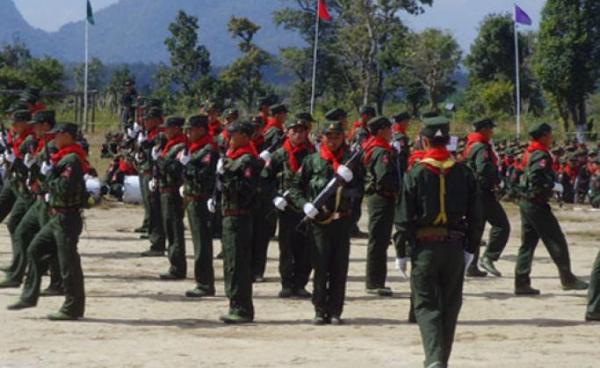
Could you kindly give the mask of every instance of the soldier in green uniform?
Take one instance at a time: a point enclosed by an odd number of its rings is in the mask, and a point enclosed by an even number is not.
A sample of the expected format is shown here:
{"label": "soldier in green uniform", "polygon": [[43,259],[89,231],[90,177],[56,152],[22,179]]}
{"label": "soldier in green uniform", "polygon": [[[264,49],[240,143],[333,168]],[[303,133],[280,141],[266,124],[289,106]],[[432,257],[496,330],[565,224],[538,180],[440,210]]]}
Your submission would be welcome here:
{"label": "soldier in green uniform", "polygon": [[[13,255],[11,264],[7,269],[7,278],[0,282],[0,288],[12,288],[20,286],[20,277],[16,278],[12,277],[17,269],[18,265],[25,260],[26,255],[21,253],[21,249],[14,237],[17,226],[21,221],[34,201],[33,197],[27,186],[28,170],[23,161],[24,156],[28,153],[28,146],[26,143],[29,137],[33,135],[33,129],[28,123],[31,119],[31,115],[29,111],[25,110],[18,110],[13,113],[12,136],[4,153],[3,158],[8,173],[6,177],[13,195],[6,195],[6,205],[10,204],[12,196],[15,198],[11,208],[7,226],[11,239]],[[2,208],[2,213],[9,207]],[[6,217],[8,212],[1,214]]]}
{"label": "soldier in green uniform", "polygon": [[81,214],[82,206],[87,203],[84,175],[89,169],[85,151],[77,143],[78,125],[70,123],[59,125],[55,130],[56,134],[55,142],[59,151],[51,157],[50,162],[44,162],[40,169],[40,174],[46,177],[46,183],[49,193],[45,196],[49,209],[50,219],[34,238],[28,250],[29,269],[24,289],[18,302],[7,307],[12,310],[17,310],[36,306],[39,296],[41,279],[44,269],[46,257],[53,252],[57,252],[64,287],[65,301],[59,312],[48,315],[49,320],[75,320],[83,317],[85,306],[84,279],[77,245],[83,224]]}
{"label": "soldier in green uniform", "polygon": [[[340,121],[329,122],[325,129],[319,152],[307,156],[294,180],[290,195],[295,206],[302,209],[306,216],[311,219],[310,227],[314,240],[314,246],[311,252],[314,275],[313,303],[316,313],[313,323],[317,325],[343,323],[341,318],[344,304],[350,251],[350,231],[352,224],[352,199],[355,195],[356,188],[352,170],[344,165],[353,154],[345,141],[344,127]],[[318,208],[312,203],[336,175],[343,183],[322,207]]]}
{"label": "soldier in green uniform", "polygon": [[163,114],[162,109],[154,107],[145,112],[144,121],[144,125],[145,131],[138,138],[138,147],[135,156],[138,172],[142,177],[141,191],[145,205],[149,208],[150,214],[150,219],[148,231],[148,236],[150,243],[150,249],[140,254],[144,257],[160,257],[164,256],[166,240],[162,220],[160,194],[158,191],[150,192],[149,187],[156,167],[154,161],[160,156],[153,157],[153,148],[162,146],[161,142],[165,139],[160,127],[163,122]]}
{"label": "soldier in green uniform", "polygon": [[569,251],[567,241],[555,216],[548,202],[551,197],[556,186],[556,177],[553,167],[553,160],[549,150],[553,142],[552,127],[545,123],[535,124],[528,132],[532,139],[524,158],[525,170],[521,180],[523,197],[519,204],[521,219],[521,237],[522,241],[517,257],[515,275],[515,294],[520,295],[538,295],[540,291],[531,287],[530,275],[535,249],[540,239],[542,240],[559,271],[561,283],[564,290],[582,290],[588,287],[587,283],[577,278],[571,271]]}
{"label": "soldier in green uniform", "polygon": [[207,115],[201,114],[192,116],[188,119],[187,124],[189,147],[187,152],[181,152],[178,158],[184,169],[183,173],[184,177],[183,198],[186,205],[194,249],[194,274],[196,285],[194,289],[186,292],[186,297],[202,297],[215,295],[213,256],[212,227],[213,217],[207,207],[206,203],[214,191],[216,163],[219,157],[218,150],[214,138],[209,132],[208,126],[209,122]]}
{"label": "soldier in green uniform", "polygon": [[600,253],[599,251],[595,261],[592,270],[590,280],[590,286],[588,292],[588,304],[586,313],[585,318],[588,321],[600,321]]}
{"label": "soldier in green uniform", "polygon": [[363,144],[364,154],[364,166],[366,170],[365,191],[367,199],[369,218],[369,236],[367,252],[366,273],[366,293],[382,296],[392,296],[392,290],[385,286],[387,274],[387,250],[390,243],[393,224],[396,200],[398,194],[399,180],[396,164],[395,153],[390,143],[392,136],[391,122],[386,117],[375,117],[368,122],[369,131],[373,135]]}
{"label": "soldier in green uniform", "polygon": [[[221,178],[222,187],[221,204],[223,228],[222,240],[224,263],[224,274],[226,295],[229,299],[229,312],[220,317],[226,323],[245,323],[252,322],[254,318],[254,310],[252,299],[251,241],[252,237],[252,209],[256,201],[258,179],[262,168],[262,164],[255,149],[250,142],[254,129],[251,123],[243,121],[230,124],[227,128],[230,138],[226,157],[218,160],[216,172]],[[214,203],[209,202],[209,206],[214,210]]]}
{"label": "soldier in green uniform", "polygon": [[167,118],[164,125],[167,142],[163,148],[154,147],[152,154],[157,159],[158,173],[158,178],[153,178],[150,182],[149,190],[160,192],[161,212],[164,230],[168,244],[168,256],[171,268],[166,272],[159,275],[162,280],[177,280],[186,278],[187,269],[183,218],[184,214],[183,200],[180,194],[180,188],[183,183],[183,167],[176,157],[187,149],[187,138],[183,133],[184,118],[173,116]]}
{"label": "soldier in green uniform", "polygon": [[476,199],[476,183],[471,171],[464,165],[453,160],[446,147],[449,139],[449,121],[442,117],[432,117],[425,120],[422,135],[427,148],[421,161],[415,165],[405,178],[402,201],[398,220],[402,230],[407,233],[414,248],[411,253],[412,260],[411,281],[416,318],[421,332],[425,354],[425,367],[446,367],[451,353],[456,325],[462,302],[462,292],[465,268],[472,259],[474,250],[477,244],[477,223],[479,215],[478,203]]}
{"label": "soldier in green uniform", "polygon": [[265,169],[270,177],[274,177],[278,187],[277,195],[273,200],[273,204],[279,211],[279,269],[282,287],[278,297],[285,298],[293,296],[308,298],[312,295],[305,289],[308,282],[311,269],[310,260],[310,236],[296,229],[303,217],[302,210],[291,203],[289,192],[292,186],[293,180],[305,157],[313,153],[314,149],[308,140],[309,122],[305,119],[297,117],[286,122],[287,138],[283,146],[275,152],[269,166]]}
{"label": "soldier in green uniform", "polygon": [[[486,249],[479,266],[496,277],[500,277],[501,273],[497,270],[494,264],[499,258],[508,241],[510,233],[510,225],[507,215],[499,201],[500,191],[499,158],[492,145],[491,140],[494,134],[495,122],[490,119],[483,119],[474,123],[474,132],[468,135],[465,156],[467,164],[473,171],[478,185],[478,198],[483,217],[480,230],[481,238],[484,232],[486,221],[492,225]],[[467,272],[467,276],[474,277],[481,277],[487,275],[477,267],[479,250],[477,246],[474,256],[475,256],[470,268]]]}

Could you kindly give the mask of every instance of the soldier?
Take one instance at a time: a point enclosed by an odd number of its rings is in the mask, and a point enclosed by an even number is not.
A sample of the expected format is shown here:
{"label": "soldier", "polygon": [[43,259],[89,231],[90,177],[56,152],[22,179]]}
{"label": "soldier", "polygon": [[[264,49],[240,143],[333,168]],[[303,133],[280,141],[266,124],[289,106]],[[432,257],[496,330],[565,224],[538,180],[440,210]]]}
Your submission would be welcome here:
{"label": "soldier", "polygon": [[[468,166],[473,170],[478,186],[477,196],[482,210],[481,233],[480,240],[483,235],[486,221],[491,224],[489,240],[484,254],[480,261],[479,266],[496,277],[500,277],[501,273],[497,270],[494,264],[500,257],[508,241],[510,233],[510,225],[507,215],[499,201],[500,180],[498,163],[499,159],[492,145],[495,125],[494,121],[490,119],[483,119],[473,124],[476,131],[468,135],[465,156]],[[472,277],[482,277],[487,274],[477,267],[479,252],[478,246],[474,254],[474,259],[466,275]]]}
{"label": "soldier", "polygon": [[356,144],[362,144],[371,137],[371,132],[368,126],[368,122],[375,117],[376,113],[375,109],[370,106],[362,106],[359,111],[361,119],[355,122],[348,136],[348,139],[351,145]]}
{"label": "soldier", "polygon": [[121,127],[124,132],[129,125],[129,123],[134,121],[135,117],[135,105],[137,98],[137,92],[135,88],[135,81],[129,79],[124,82],[124,91],[120,101],[121,109]]}
{"label": "soldier", "polygon": [[[253,229],[251,215],[256,199],[257,181],[262,167],[256,151],[249,141],[255,128],[248,122],[236,122],[226,127],[230,137],[226,158],[218,160],[216,172],[221,177],[222,185],[221,205],[223,226],[222,242],[224,257],[224,274],[226,295],[229,299],[229,312],[220,317],[226,323],[248,323],[254,320],[254,310],[252,298],[251,243]],[[214,210],[214,204],[210,200],[209,207]]]}
{"label": "soldier", "polygon": [[449,138],[449,121],[442,117],[430,117],[425,120],[422,133],[426,149],[420,162],[415,165],[405,178],[402,201],[398,220],[402,231],[406,232],[414,245],[411,255],[412,259],[411,282],[416,319],[420,329],[425,353],[425,367],[446,367],[451,353],[457,319],[462,303],[462,292],[465,268],[472,259],[474,250],[477,245],[477,220],[479,213],[476,197],[476,183],[471,171],[464,165],[453,160],[446,148]]}
{"label": "soldier", "polygon": [[83,274],[77,245],[83,224],[81,213],[82,208],[87,202],[85,183],[83,177],[89,168],[85,152],[77,142],[78,128],[77,124],[68,123],[58,126],[54,131],[56,135],[55,142],[59,151],[51,156],[50,163],[44,161],[39,172],[45,177],[49,193],[45,196],[49,207],[50,219],[34,238],[28,250],[29,269],[26,283],[19,301],[7,308],[13,310],[35,307],[39,298],[40,282],[47,255],[57,252],[64,287],[65,301],[61,308],[58,312],[48,315],[49,320],[75,320],[84,316],[85,298]]}
{"label": "soldier", "polygon": [[[342,121],[329,122],[324,131],[320,151],[306,157],[294,181],[290,196],[294,205],[298,208],[302,208],[307,218],[311,220],[310,226],[314,239],[314,246],[311,252],[313,261],[314,279],[313,302],[316,314],[313,323],[319,326],[328,323],[338,325],[343,323],[341,318],[345,296],[350,246],[350,230],[352,223],[352,192],[355,188],[352,169],[344,165],[353,155],[345,141],[345,135]],[[317,203],[318,209],[313,202],[325,188],[329,181],[337,177],[344,183],[336,188],[335,193],[327,199],[323,206]]]}
{"label": "soldier", "polygon": [[588,302],[587,311],[585,317],[586,321],[600,321],[600,252],[599,252],[594,263],[591,275],[590,282],[590,286],[588,292]]}
{"label": "soldier", "polygon": [[157,162],[158,170],[158,181],[155,176],[150,182],[149,187],[150,191],[158,191],[160,195],[160,202],[163,227],[168,244],[168,256],[171,268],[166,272],[159,275],[161,280],[177,280],[186,278],[187,269],[183,218],[184,210],[180,189],[183,183],[183,167],[176,157],[187,148],[187,139],[182,130],[185,120],[181,117],[173,116],[166,119],[164,125],[167,142],[163,148],[157,147],[153,148],[152,154]]}
{"label": "soldier", "polygon": [[518,252],[515,273],[515,295],[538,295],[540,291],[531,287],[530,275],[535,249],[541,238],[558,269],[563,290],[583,290],[588,287],[587,283],[579,279],[572,273],[571,269],[568,244],[559,224],[548,203],[553,194],[553,189],[561,189],[556,186],[556,177],[552,168],[553,162],[549,149],[553,143],[552,127],[545,123],[540,123],[535,125],[529,130],[529,134],[532,139],[530,143],[524,158],[525,171],[522,180],[522,187],[523,197],[519,204],[522,224],[521,229],[521,236],[522,242]]}
{"label": "soldier", "polygon": [[383,296],[392,296],[392,290],[385,286],[387,271],[387,251],[391,238],[396,200],[398,194],[399,180],[396,164],[395,152],[389,143],[392,137],[391,121],[384,117],[374,117],[368,123],[368,127],[372,136],[363,144],[364,154],[363,162],[366,169],[365,192],[367,196],[369,219],[369,236],[367,253],[366,280],[366,290],[368,294]]}
{"label": "soldier", "polygon": [[[396,202],[396,210],[394,216],[395,219],[398,215],[398,211],[400,207],[403,180],[409,166],[410,148],[410,141],[407,132],[408,126],[410,122],[410,115],[405,112],[396,114],[393,118],[394,122],[392,126],[393,135],[392,138],[392,146],[396,152],[395,156],[396,162],[396,171],[398,175],[398,191],[399,195]],[[394,244],[396,251],[397,264],[399,264],[401,258],[405,262],[408,260],[407,255],[402,253],[406,248],[405,243],[407,240],[399,230],[396,225],[393,237]]]}
{"label": "soldier", "polygon": [[216,164],[219,157],[218,150],[214,138],[209,132],[209,121],[207,115],[202,114],[191,116],[188,120],[187,124],[189,143],[189,151],[181,153],[178,158],[184,169],[184,177],[183,198],[186,205],[192,238],[194,246],[194,274],[196,285],[194,289],[186,292],[186,297],[203,297],[215,295],[213,259],[212,227],[213,217],[206,205],[207,200],[211,197],[214,189]]}
{"label": "soldier", "polygon": [[269,166],[265,170],[269,172],[269,176],[275,176],[279,192],[272,202],[279,211],[279,269],[282,287],[278,297],[283,298],[294,296],[308,299],[311,295],[305,288],[308,282],[311,269],[310,262],[310,237],[305,233],[296,230],[302,219],[302,210],[294,206],[289,195],[295,175],[299,170],[304,158],[313,153],[315,148],[308,142],[309,122],[312,118],[306,119],[296,116],[295,120],[289,120],[286,124],[287,138],[283,146],[275,152]]}
{"label": "soldier", "polygon": [[148,188],[153,177],[153,172],[155,168],[153,153],[153,147],[160,147],[164,138],[161,127],[163,120],[163,116],[162,109],[154,107],[148,110],[145,114],[144,125],[145,131],[138,138],[138,146],[136,154],[136,160],[138,172],[142,177],[141,191],[145,205],[149,208],[150,216],[148,235],[150,243],[150,249],[142,253],[142,257],[160,257],[164,256],[165,248],[165,235],[162,220],[160,194],[158,191],[151,192]]}
{"label": "soldier", "polygon": [[215,138],[221,134],[222,129],[222,125],[219,119],[219,108],[215,102],[210,101],[205,104],[205,111],[208,117],[209,134]]}

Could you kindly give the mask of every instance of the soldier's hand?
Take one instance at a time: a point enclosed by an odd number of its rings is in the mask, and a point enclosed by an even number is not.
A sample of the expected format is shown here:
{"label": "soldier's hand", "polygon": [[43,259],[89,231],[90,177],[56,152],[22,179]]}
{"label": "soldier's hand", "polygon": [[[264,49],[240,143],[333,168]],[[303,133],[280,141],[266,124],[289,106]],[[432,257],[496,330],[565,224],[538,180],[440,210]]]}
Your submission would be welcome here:
{"label": "soldier's hand", "polygon": [[40,173],[45,176],[48,176],[49,172],[50,174],[54,168],[52,164],[45,161],[44,161],[40,169]]}
{"label": "soldier's hand", "polygon": [[28,169],[32,167],[35,162],[35,159],[32,154],[28,153],[24,156],[24,164]]}
{"label": "soldier's hand", "polygon": [[211,198],[207,201],[207,207],[210,213],[216,213],[216,203],[215,199]]}
{"label": "soldier's hand", "polygon": [[396,258],[396,267],[397,269],[400,273],[403,278],[406,279],[408,278],[407,271],[407,266],[409,261],[409,257],[399,257],[401,258]]}
{"label": "soldier's hand", "polygon": [[160,158],[160,154],[161,152],[160,147],[155,146],[155,147],[152,148],[151,155],[153,160],[155,161],[159,159]]}
{"label": "soldier's hand", "polygon": [[157,188],[157,184],[155,179],[151,179],[148,184],[148,188],[151,192],[155,192],[156,188]]}
{"label": "soldier's hand", "polygon": [[135,129],[129,128],[127,130],[127,134],[130,139],[134,139],[136,137],[137,133],[137,132],[133,130]]}
{"label": "soldier's hand", "polygon": [[133,130],[136,134],[140,132],[141,131],[141,127],[136,121],[133,125]]}
{"label": "soldier's hand", "polygon": [[340,165],[335,173],[343,180],[347,183],[348,183],[353,180],[353,172],[348,167],[344,165]]}
{"label": "soldier's hand", "polygon": [[224,162],[223,158],[220,158],[217,163],[216,170],[217,174],[218,174],[222,175],[225,171],[224,166]]}
{"label": "soldier's hand", "polygon": [[272,159],[272,154],[267,150],[265,150],[261,152],[259,156],[261,160],[268,164]]}
{"label": "soldier's hand", "polygon": [[12,164],[16,159],[16,157],[12,151],[10,152],[5,152],[4,157],[5,162],[11,163]]}
{"label": "soldier's hand", "polygon": [[145,142],[146,142],[147,138],[146,134],[142,133],[140,133],[137,138],[137,142],[140,146],[141,145]]}
{"label": "soldier's hand", "polygon": [[180,185],[179,192],[180,197],[184,198],[185,196],[185,188],[183,185],[181,187]]}
{"label": "soldier's hand", "polygon": [[303,207],[303,211],[307,217],[308,217],[311,219],[315,219],[319,212],[317,208],[311,203],[309,202],[310,203],[306,203]]}
{"label": "soldier's hand", "polygon": [[284,211],[286,208],[288,204],[287,200],[284,198],[280,196],[278,196],[273,199],[273,203],[276,208],[281,211]]}
{"label": "soldier's hand", "polygon": [[397,140],[393,142],[393,148],[399,153],[401,152],[402,148],[402,143],[399,141]]}
{"label": "soldier's hand", "polygon": [[191,161],[191,157],[190,155],[185,153],[185,151],[181,151],[178,155],[178,159],[180,163],[184,166],[185,166]]}
{"label": "soldier's hand", "polygon": [[466,251],[464,251],[465,269],[465,275],[466,273],[474,259],[474,254]]}

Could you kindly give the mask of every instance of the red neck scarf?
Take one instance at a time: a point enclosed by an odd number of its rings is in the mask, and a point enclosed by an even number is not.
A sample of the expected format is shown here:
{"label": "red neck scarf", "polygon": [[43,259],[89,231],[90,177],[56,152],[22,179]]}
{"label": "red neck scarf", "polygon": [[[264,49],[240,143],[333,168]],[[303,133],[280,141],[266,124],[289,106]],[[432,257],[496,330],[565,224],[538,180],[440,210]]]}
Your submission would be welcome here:
{"label": "red neck scarf", "polygon": [[375,148],[382,148],[391,153],[392,149],[388,141],[381,137],[373,136],[367,140],[363,145],[363,149],[365,153],[364,160],[363,158],[363,162],[366,166],[369,163]]}
{"label": "red neck scarf", "polygon": [[407,129],[407,127],[400,124],[393,124],[392,129],[393,133],[399,133],[405,135],[406,135]]}
{"label": "red neck scarf", "polygon": [[263,132],[267,132],[272,128],[276,128],[280,130],[281,131],[283,131],[283,125],[279,120],[274,117],[269,117],[263,130]]}
{"label": "red neck scarf", "polygon": [[16,157],[18,158],[22,158],[22,155],[19,148],[21,147],[21,146],[29,136],[34,134],[33,129],[34,128],[28,127],[13,141],[13,151]]}
{"label": "red neck scarf", "polygon": [[489,139],[488,139],[482,134],[478,132],[468,134],[466,146],[464,153],[464,159],[468,158],[474,145],[477,143],[481,143],[487,145],[489,151],[491,151],[492,159],[493,163],[497,166],[498,162],[498,158],[491,148]]}
{"label": "red neck scarf", "polygon": [[148,135],[147,136],[150,141],[154,140],[159,134],[162,130],[157,126],[148,131]]}
{"label": "red neck scarf", "polygon": [[171,149],[172,148],[177,145],[183,143],[187,146],[187,138],[184,134],[180,134],[180,135],[174,137],[167,142],[161,153],[162,158],[166,157]]}
{"label": "red neck scarf", "polygon": [[222,126],[220,120],[216,119],[213,121],[209,122],[208,127],[210,135],[214,137],[215,136],[219,135],[220,131],[221,133]]}
{"label": "red neck scarf", "polygon": [[[431,148],[424,152],[422,160],[428,159],[432,159],[439,162],[444,162],[451,158],[451,154],[446,147],[441,147],[439,148]],[[441,171],[440,168],[425,163],[425,167],[439,175]]]}
{"label": "red neck scarf", "polygon": [[322,159],[327,161],[333,165],[333,169],[337,172],[338,167],[342,164],[341,160],[343,159],[346,149],[346,146],[341,146],[336,153],[330,151],[326,144],[326,137],[320,146],[320,156]]}
{"label": "red neck scarf", "polygon": [[205,134],[204,136],[194,142],[191,142],[189,146],[189,153],[192,154],[196,152],[206,146],[210,144],[212,150],[216,150],[217,146],[214,140],[214,137],[210,134]]}
{"label": "red neck scarf", "polygon": [[40,102],[33,105],[30,104],[29,106],[29,110],[32,115],[40,111],[46,110],[46,105]]}
{"label": "red neck scarf", "polygon": [[362,121],[363,120],[359,120],[355,122],[354,121],[352,128],[349,133],[348,136],[348,138],[350,141],[354,139],[355,134],[357,130],[362,128],[363,129],[368,132],[369,132],[368,128],[367,123]]}
{"label": "red neck scarf", "polygon": [[118,167],[119,171],[125,174],[126,175],[133,175],[137,172],[133,166],[128,160],[123,157],[121,157],[119,161],[119,163]]}
{"label": "red neck scarf", "polygon": [[36,155],[43,151],[46,145],[54,139],[56,135],[50,133],[46,133],[44,136],[38,139],[38,144],[36,149],[34,153]]}
{"label": "red neck scarf", "polygon": [[523,158],[522,164],[523,168],[527,166],[530,154],[536,151],[540,150],[549,154],[550,153],[549,148],[537,140],[532,140],[529,145],[525,154]]}
{"label": "red neck scarf", "polygon": [[258,158],[258,154],[254,146],[250,143],[246,145],[241,147],[240,147],[235,150],[229,149],[227,152],[227,158],[235,160],[236,159],[246,154],[251,154],[254,158]]}
{"label": "red neck scarf", "polygon": [[410,167],[414,166],[415,163],[417,163],[422,160],[425,154],[425,151],[421,150],[417,150],[413,151],[409,158],[409,167]]}
{"label": "red neck scarf", "polygon": [[82,168],[83,173],[88,173],[90,169],[90,166],[87,160],[87,154],[83,148],[79,144],[75,143],[71,145],[63,148],[56,153],[51,156],[51,161],[53,165],[57,165],[64,157],[70,154],[75,154],[79,157]]}
{"label": "red neck scarf", "polygon": [[308,151],[312,153],[314,149],[310,143],[306,142],[301,144],[297,146],[292,145],[289,139],[286,139],[282,147],[288,154],[288,163],[290,168],[293,172],[297,172],[300,168],[300,164],[297,159],[296,155],[304,151]]}

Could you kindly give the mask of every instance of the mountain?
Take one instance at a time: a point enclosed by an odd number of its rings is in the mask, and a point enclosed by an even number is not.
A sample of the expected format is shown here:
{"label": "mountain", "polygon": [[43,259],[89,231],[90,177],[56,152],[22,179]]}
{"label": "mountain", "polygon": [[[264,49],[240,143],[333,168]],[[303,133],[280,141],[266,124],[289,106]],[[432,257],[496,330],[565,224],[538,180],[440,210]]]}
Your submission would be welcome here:
{"label": "mountain", "polygon": [[[237,0],[122,0],[117,3],[95,13],[96,25],[89,27],[90,45],[90,56],[99,58],[105,63],[131,63],[138,62],[149,63],[168,62],[168,53],[163,42],[169,33],[168,26],[175,18],[178,11],[182,10],[199,18],[199,41],[209,49],[213,65],[219,66],[226,65],[238,57],[237,42],[231,38],[227,30],[227,23],[232,15],[246,17],[262,27],[256,37],[256,42],[270,53],[277,54],[280,47],[299,45],[303,42],[293,33],[280,29],[273,24],[272,13],[286,5],[280,0],[263,0],[257,1]],[[11,0],[0,0],[0,43],[10,42],[16,37],[25,42],[34,55],[49,55],[65,62],[80,62],[84,56],[84,21],[66,24],[56,32],[49,33],[31,27],[23,18]]]}

